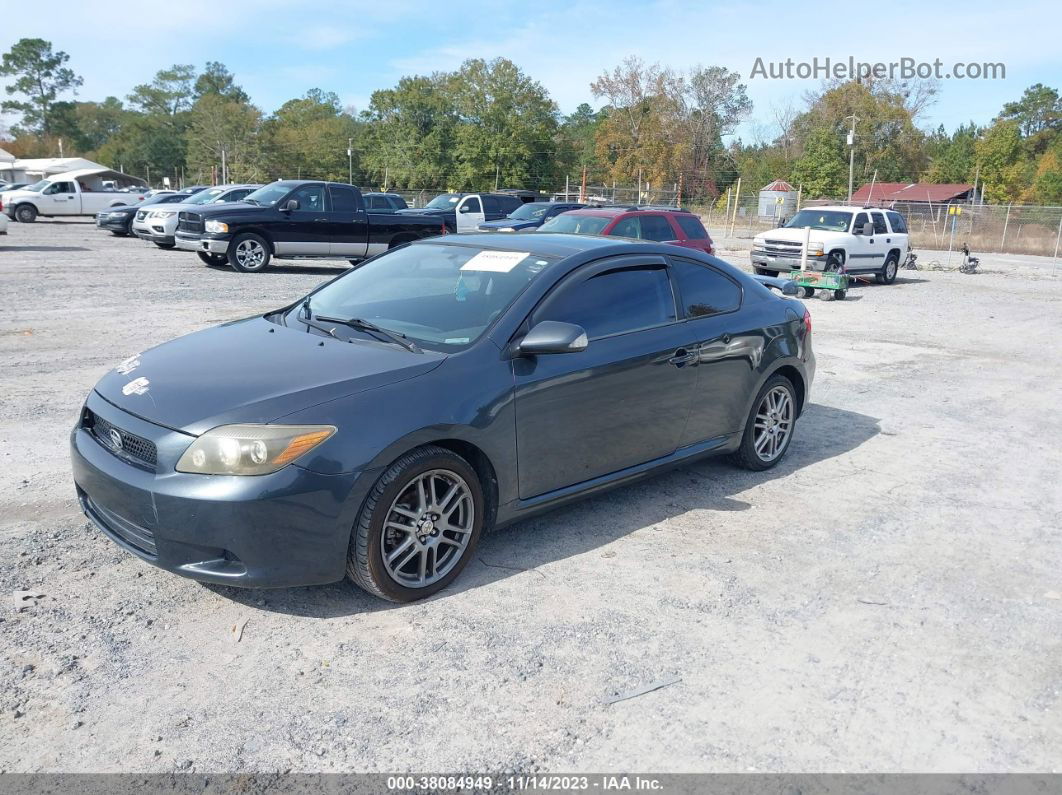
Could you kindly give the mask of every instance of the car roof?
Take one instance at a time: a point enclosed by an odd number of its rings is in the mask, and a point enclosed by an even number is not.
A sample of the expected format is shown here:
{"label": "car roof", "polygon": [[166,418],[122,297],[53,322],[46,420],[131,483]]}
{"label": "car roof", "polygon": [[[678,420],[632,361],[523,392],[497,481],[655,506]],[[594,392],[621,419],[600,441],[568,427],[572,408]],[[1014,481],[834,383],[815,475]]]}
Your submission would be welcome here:
{"label": "car roof", "polygon": [[805,210],[812,211],[831,211],[858,212],[870,210],[884,211],[887,208],[858,206],[836,205],[825,205],[821,206],[802,207],[801,211]]}
{"label": "car roof", "polygon": [[633,215],[649,213],[658,214],[674,213],[679,214],[692,214],[689,210],[671,207],[660,207],[648,205],[641,206],[620,206],[586,207],[580,209],[569,211],[570,214],[582,216],[613,218],[629,214]]}
{"label": "car roof", "polygon": [[537,232],[506,235],[487,233],[464,233],[424,239],[414,242],[413,245],[435,244],[464,246],[501,251],[521,251],[533,255],[565,258],[583,252],[613,248],[617,254],[623,253],[625,249],[640,248],[651,245],[652,241],[560,233],[548,233]]}

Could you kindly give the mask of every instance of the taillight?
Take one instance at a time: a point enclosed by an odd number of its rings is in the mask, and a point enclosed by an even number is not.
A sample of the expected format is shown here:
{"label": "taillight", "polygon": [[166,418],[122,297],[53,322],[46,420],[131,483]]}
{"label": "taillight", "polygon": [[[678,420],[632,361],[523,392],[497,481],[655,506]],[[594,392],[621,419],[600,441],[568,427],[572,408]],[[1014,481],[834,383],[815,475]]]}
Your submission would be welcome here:
{"label": "taillight", "polygon": [[805,307],[805,311],[803,319],[805,328],[805,336],[810,335],[812,330],[812,321],[811,316],[809,311]]}

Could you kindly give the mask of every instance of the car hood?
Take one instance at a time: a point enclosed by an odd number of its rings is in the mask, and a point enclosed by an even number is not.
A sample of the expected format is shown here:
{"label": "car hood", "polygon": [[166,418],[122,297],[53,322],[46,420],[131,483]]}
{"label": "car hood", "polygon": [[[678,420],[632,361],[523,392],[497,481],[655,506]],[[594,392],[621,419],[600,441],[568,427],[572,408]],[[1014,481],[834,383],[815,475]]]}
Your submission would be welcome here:
{"label": "car hood", "polygon": [[[804,238],[804,228],[778,228],[759,234],[755,237],[767,240],[802,243]],[[839,237],[847,237],[847,233],[834,231],[810,229],[810,240],[818,242]]]}
{"label": "car hood", "polygon": [[94,390],[109,402],[134,415],[168,428],[198,435],[216,426],[233,423],[265,423],[320,403],[422,375],[437,367],[447,356],[429,350],[414,354],[396,345],[365,339],[334,339],[300,328],[280,326],[258,316],[199,331],[166,343],[128,359],[102,377]]}
{"label": "car hood", "polygon": [[196,212],[204,218],[237,215],[250,215],[260,213],[271,208],[263,205],[251,204],[244,202],[228,202],[223,204],[195,205],[188,207],[187,211]]}
{"label": "car hood", "polygon": [[404,208],[396,211],[396,214],[415,215],[430,215],[434,216],[443,215],[455,215],[456,211],[452,209],[422,208]]}
{"label": "car hood", "polygon": [[530,220],[509,219],[507,218],[494,221],[484,222],[477,225],[481,229],[500,229],[502,228],[518,230],[535,228],[541,225],[540,221]]}

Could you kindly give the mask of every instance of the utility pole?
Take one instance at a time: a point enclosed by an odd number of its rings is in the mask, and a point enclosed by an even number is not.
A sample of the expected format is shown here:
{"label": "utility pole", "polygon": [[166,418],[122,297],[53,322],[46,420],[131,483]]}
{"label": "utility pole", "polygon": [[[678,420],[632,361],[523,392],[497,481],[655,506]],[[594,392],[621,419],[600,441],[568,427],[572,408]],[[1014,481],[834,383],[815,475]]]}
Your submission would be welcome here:
{"label": "utility pole", "polygon": [[974,190],[973,191],[972,204],[977,204],[977,190],[979,178],[980,164],[978,161],[975,172]]}
{"label": "utility pole", "polygon": [[637,205],[641,205],[642,185],[642,170],[643,169],[639,168],[638,175]]}
{"label": "utility pole", "polygon": [[[352,175],[352,138],[348,138],[347,157],[348,155],[348,184],[353,184]],[[387,181],[386,176],[386,170],[385,172],[385,181],[384,188],[386,191],[386,185]]]}
{"label": "utility pole", "polygon": [[221,152],[222,184],[228,184],[227,162],[226,159],[226,150],[222,147]]}
{"label": "utility pole", "polygon": [[847,139],[847,143],[850,150],[849,176],[848,191],[848,204],[851,204],[853,192],[854,168],[855,123],[859,119],[853,114],[847,118],[851,118],[851,124]]}
{"label": "utility pole", "polygon": [[587,169],[585,165],[582,168],[582,176],[580,196],[580,203],[586,203],[586,189]]}
{"label": "utility pole", "polygon": [[58,139],[58,145],[60,159],[64,157],[63,147],[63,143],[62,138]]}
{"label": "utility pole", "polygon": [[496,175],[495,179],[494,188],[495,192],[497,191],[499,186],[500,172],[500,164],[496,163]]}
{"label": "utility pole", "polygon": [[684,173],[680,172],[677,185],[676,196],[676,206],[681,208],[681,200],[683,189]]}

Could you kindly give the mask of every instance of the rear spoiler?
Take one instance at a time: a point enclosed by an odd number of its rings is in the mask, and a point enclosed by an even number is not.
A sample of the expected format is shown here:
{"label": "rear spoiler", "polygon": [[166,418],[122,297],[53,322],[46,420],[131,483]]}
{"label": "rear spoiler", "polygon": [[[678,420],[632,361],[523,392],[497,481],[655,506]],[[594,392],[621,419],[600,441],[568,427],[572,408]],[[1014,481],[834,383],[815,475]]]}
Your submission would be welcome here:
{"label": "rear spoiler", "polygon": [[752,278],[767,287],[780,291],[783,295],[790,296],[795,296],[799,295],[801,291],[799,286],[791,280],[761,275],[752,275]]}

